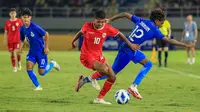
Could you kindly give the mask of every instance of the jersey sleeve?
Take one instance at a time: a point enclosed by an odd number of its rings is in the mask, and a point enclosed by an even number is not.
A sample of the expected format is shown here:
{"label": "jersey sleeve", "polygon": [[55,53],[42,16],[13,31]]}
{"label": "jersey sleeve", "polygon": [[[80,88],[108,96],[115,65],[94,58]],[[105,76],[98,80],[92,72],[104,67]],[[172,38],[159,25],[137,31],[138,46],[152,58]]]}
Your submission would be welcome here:
{"label": "jersey sleeve", "polygon": [[161,39],[165,37],[160,31],[159,29],[156,29],[155,34],[155,38]]}
{"label": "jersey sleeve", "polygon": [[20,30],[20,39],[23,43],[25,39],[25,38],[23,30],[23,27],[21,27]]}
{"label": "jersey sleeve", "polygon": [[109,25],[108,29],[110,30],[106,30],[109,32],[107,32],[107,36],[115,37],[116,36],[119,34],[119,30]]}
{"label": "jersey sleeve", "polygon": [[9,27],[8,29],[8,22],[6,22],[4,27],[4,31],[8,31]]}
{"label": "jersey sleeve", "polygon": [[142,18],[139,17],[135,15],[132,15],[131,20],[131,21],[135,23],[140,22]]}
{"label": "jersey sleeve", "polygon": [[43,36],[41,37],[45,36],[46,32],[45,30],[38,25],[36,25],[36,29],[40,36]]}
{"label": "jersey sleeve", "polygon": [[82,33],[85,34],[87,30],[87,26],[88,26],[86,22],[82,27],[81,30]]}
{"label": "jersey sleeve", "polygon": [[195,21],[193,25],[194,26],[194,30],[197,30],[197,25]]}
{"label": "jersey sleeve", "polygon": [[22,19],[19,19],[20,27],[24,25],[23,24],[21,20]]}

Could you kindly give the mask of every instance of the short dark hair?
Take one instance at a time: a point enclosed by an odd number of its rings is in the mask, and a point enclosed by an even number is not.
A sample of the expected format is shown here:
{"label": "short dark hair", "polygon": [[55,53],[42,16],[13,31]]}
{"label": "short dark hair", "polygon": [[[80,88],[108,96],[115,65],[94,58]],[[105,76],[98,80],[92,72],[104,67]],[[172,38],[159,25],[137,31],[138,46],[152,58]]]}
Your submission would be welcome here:
{"label": "short dark hair", "polygon": [[105,13],[103,10],[97,10],[96,12],[95,10],[94,17],[94,18],[99,19],[105,19],[106,18],[106,14]]}
{"label": "short dark hair", "polygon": [[151,11],[150,20],[155,21],[156,19],[160,21],[161,21],[165,20],[165,16],[163,11],[161,10],[163,9],[157,8]]}
{"label": "short dark hair", "polygon": [[21,16],[28,15],[28,16],[32,16],[32,11],[28,8],[23,8],[20,13]]}
{"label": "short dark hair", "polygon": [[16,8],[10,8],[9,12],[15,11],[16,13]]}

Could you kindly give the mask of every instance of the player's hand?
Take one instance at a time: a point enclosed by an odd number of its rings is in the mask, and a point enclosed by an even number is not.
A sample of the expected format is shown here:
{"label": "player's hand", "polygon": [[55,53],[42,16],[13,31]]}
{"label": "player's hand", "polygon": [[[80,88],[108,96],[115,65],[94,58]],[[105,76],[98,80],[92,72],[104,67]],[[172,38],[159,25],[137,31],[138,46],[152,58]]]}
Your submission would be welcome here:
{"label": "player's hand", "polygon": [[131,44],[131,48],[132,50],[136,50],[140,49],[140,46],[137,44]]}
{"label": "player's hand", "polygon": [[45,54],[47,55],[49,52],[49,48],[45,48],[44,51]]}
{"label": "player's hand", "polygon": [[71,45],[72,43],[72,48],[76,48],[77,45],[76,45],[75,41],[72,41]]}
{"label": "player's hand", "polygon": [[3,42],[3,46],[7,47],[5,46],[7,46],[7,41],[5,39]]}
{"label": "player's hand", "polygon": [[104,20],[107,22],[105,23],[110,23],[111,21],[109,18]]}
{"label": "player's hand", "polygon": [[190,43],[185,45],[187,46],[185,47],[190,48],[195,47],[195,44],[194,43]]}
{"label": "player's hand", "polygon": [[194,43],[197,43],[197,40],[195,38]]}

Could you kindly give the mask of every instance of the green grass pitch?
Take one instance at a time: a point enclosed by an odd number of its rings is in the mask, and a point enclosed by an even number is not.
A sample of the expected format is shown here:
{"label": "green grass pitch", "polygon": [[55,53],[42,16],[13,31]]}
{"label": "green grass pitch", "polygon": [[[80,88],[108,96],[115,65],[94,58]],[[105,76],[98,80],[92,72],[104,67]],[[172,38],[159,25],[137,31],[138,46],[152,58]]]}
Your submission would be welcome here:
{"label": "green grass pitch", "polygon": [[[60,72],[53,70],[45,76],[39,76],[37,72],[37,64],[35,67],[35,72],[43,89],[42,91],[33,91],[34,87],[27,74],[25,68],[25,58],[26,54],[23,54],[22,60],[23,66],[23,70],[13,74],[10,62],[9,53],[5,51],[0,51],[0,112],[46,112],[44,111],[51,112],[200,112],[200,51],[197,51],[196,56],[196,64],[190,65],[185,64],[186,58],[185,51],[173,51],[169,52],[168,68],[158,68],[156,64],[154,64],[152,69],[144,79],[138,89],[144,98],[141,102],[132,97],[128,104],[124,105],[119,105],[115,103],[114,96],[115,92],[120,89],[127,89],[133,81],[142,66],[138,64],[136,65],[130,62],[128,66],[118,74],[116,82],[111,90],[104,99],[113,103],[110,105],[92,104],[93,99],[97,97],[98,91],[93,88],[90,84],[86,84],[77,94],[74,90],[75,85],[80,74],[83,74],[87,76],[93,73],[93,71],[86,68],[79,62],[79,52],[65,51],[67,52],[51,52],[49,55],[49,59],[53,58],[60,64],[61,68]],[[117,53],[118,52],[104,52],[104,55],[109,63],[112,64]],[[148,58],[151,58],[151,52],[145,52]],[[99,81],[101,87],[105,81]]]}

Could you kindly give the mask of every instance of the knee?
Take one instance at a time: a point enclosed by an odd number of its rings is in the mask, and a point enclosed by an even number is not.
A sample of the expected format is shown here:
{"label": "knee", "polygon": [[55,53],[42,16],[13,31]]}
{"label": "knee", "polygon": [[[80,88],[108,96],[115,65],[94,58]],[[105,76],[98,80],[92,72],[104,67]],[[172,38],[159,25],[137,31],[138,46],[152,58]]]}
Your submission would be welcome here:
{"label": "knee", "polygon": [[149,61],[143,66],[145,67],[152,68],[153,65],[151,61]]}
{"label": "knee", "polygon": [[109,68],[107,66],[103,66],[102,68],[102,72],[108,74]]}
{"label": "knee", "polygon": [[38,72],[41,76],[44,76],[45,74],[45,70],[43,69],[39,69]]}

